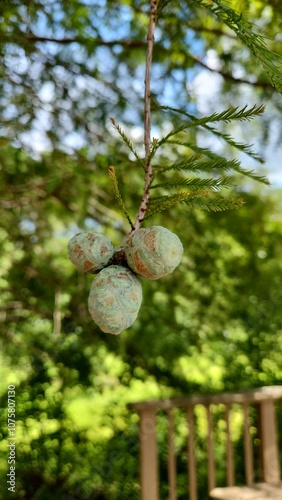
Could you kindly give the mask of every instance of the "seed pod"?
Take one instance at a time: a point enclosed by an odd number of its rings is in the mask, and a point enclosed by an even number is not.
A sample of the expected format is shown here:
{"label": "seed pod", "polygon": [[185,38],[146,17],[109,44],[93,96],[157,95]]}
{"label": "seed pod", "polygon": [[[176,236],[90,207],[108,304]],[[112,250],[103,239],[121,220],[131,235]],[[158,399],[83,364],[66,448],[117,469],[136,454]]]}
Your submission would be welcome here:
{"label": "seed pod", "polygon": [[89,311],[93,320],[103,332],[117,335],[133,324],[137,317],[141,305],[142,297],[142,288],[139,279],[128,269],[122,266],[112,265],[100,271],[93,281],[90,290],[88,302]]}
{"label": "seed pod", "polygon": [[139,229],[126,241],[124,248],[125,254],[129,267],[139,276],[149,280],[155,280],[173,272],[180,262],[183,252],[183,246],[177,235],[162,226],[151,226],[153,227]]}
{"label": "seed pod", "polygon": [[114,254],[114,247],[108,238],[101,233],[88,232],[77,233],[69,242],[68,249],[70,259],[80,272],[88,273],[92,273],[105,267]]}

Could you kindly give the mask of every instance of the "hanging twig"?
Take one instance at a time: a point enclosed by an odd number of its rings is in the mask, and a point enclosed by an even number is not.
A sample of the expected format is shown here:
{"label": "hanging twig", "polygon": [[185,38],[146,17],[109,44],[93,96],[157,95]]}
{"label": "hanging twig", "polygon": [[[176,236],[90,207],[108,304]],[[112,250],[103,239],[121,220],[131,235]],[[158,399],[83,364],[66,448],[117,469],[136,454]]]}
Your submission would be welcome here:
{"label": "hanging twig", "polygon": [[152,57],[154,42],[154,33],[156,21],[157,4],[157,0],[150,0],[150,16],[147,39],[147,49],[146,64],[145,79],[144,108],[144,135],[145,157],[145,181],[143,194],[141,202],[135,222],[134,229],[139,229],[148,209],[147,208],[150,196],[149,188],[152,180],[153,171],[150,159],[151,133],[151,88],[150,90],[151,77]]}

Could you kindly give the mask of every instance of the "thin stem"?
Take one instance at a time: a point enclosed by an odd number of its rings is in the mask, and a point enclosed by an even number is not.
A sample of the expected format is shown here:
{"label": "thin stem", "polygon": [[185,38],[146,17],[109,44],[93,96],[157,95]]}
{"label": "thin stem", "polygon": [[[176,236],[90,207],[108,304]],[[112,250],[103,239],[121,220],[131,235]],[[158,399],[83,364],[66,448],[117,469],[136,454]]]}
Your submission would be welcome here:
{"label": "thin stem", "polygon": [[141,202],[135,222],[134,226],[134,230],[139,229],[145,217],[150,196],[149,188],[152,181],[153,171],[150,159],[151,133],[151,91],[150,87],[151,79],[152,58],[154,42],[154,33],[156,22],[157,0],[150,0],[150,16],[147,39],[147,44],[146,67],[145,75],[144,112],[144,135],[145,157],[145,180],[143,194]]}
{"label": "thin stem", "polygon": [[150,139],[151,127],[150,119],[151,111],[151,91],[150,87],[151,77],[152,57],[154,41],[154,34],[155,24],[156,10],[157,4],[155,0],[151,0],[150,18],[147,39],[147,53],[146,62],[145,81],[144,110],[144,141],[146,157],[145,156],[147,164],[150,152],[150,147],[151,137]]}

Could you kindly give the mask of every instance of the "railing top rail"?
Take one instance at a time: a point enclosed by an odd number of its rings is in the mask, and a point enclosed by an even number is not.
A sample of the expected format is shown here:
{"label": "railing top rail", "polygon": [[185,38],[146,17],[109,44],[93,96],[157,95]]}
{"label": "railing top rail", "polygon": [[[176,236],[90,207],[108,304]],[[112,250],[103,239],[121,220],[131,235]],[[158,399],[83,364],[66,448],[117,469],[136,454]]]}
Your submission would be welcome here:
{"label": "railing top rail", "polygon": [[165,410],[176,407],[180,407],[183,408],[200,404],[204,405],[232,404],[237,403],[241,404],[246,403],[254,403],[272,399],[278,399],[282,398],[282,385],[278,386],[266,386],[247,391],[235,392],[230,392],[207,395],[196,395],[159,400],[151,400],[132,403],[128,404],[128,408],[140,412],[147,409],[156,410],[164,409]]}

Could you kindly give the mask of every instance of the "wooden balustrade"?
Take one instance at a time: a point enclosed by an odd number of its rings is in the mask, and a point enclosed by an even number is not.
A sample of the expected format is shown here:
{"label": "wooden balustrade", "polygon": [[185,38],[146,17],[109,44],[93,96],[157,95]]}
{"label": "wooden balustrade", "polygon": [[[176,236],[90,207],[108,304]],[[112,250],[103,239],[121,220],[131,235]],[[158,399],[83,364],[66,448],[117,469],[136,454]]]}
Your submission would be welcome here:
{"label": "wooden balustrade", "polygon": [[[159,474],[157,440],[157,421],[158,413],[165,411],[167,415],[168,427],[168,440],[167,444],[169,500],[177,500],[177,481],[176,458],[174,439],[175,432],[174,409],[181,409],[186,412],[188,443],[187,453],[188,461],[188,482],[189,500],[198,500],[196,451],[197,429],[196,415],[199,405],[204,406],[207,429],[207,495],[215,499],[228,499],[233,500],[252,498],[256,499],[267,498],[278,498],[282,500],[282,483],[280,483],[280,469],[275,406],[277,400],[282,400],[282,386],[272,386],[259,388],[248,392],[228,393],[213,395],[194,395],[187,397],[135,403],[129,405],[130,409],[138,412],[140,417],[141,493],[141,500],[159,500]],[[225,424],[226,462],[226,488],[217,488],[217,470],[224,467],[224,464],[216,464],[216,442],[215,437],[216,431],[215,412],[223,407],[224,411],[221,421]],[[245,489],[236,487],[236,476],[234,454],[234,440],[232,428],[232,420],[239,407],[243,431],[239,433],[243,438],[242,454],[245,470]],[[259,453],[256,457],[256,471],[254,463],[254,430],[256,431],[255,440],[259,447]],[[268,484],[273,496],[266,496],[265,489]],[[250,412],[256,415],[255,423],[251,422]],[[255,481],[260,481],[263,485],[255,486]]]}

